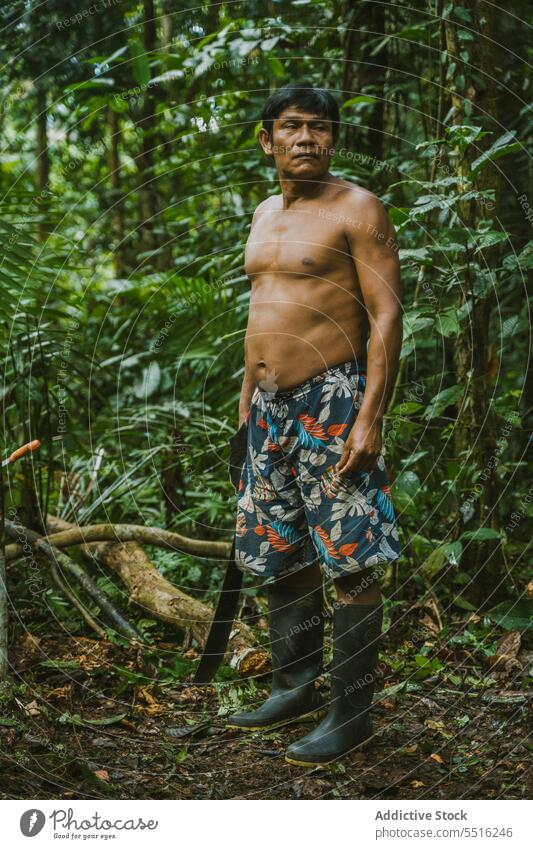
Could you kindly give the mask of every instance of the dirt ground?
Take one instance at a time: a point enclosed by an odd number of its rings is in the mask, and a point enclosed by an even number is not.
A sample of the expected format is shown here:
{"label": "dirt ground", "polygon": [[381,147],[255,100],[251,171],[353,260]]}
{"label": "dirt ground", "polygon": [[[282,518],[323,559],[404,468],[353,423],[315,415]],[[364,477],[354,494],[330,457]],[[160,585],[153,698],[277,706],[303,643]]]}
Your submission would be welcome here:
{"label": "dirt ground", "polygon": [[[488,669],[468,651],[437,646],[424,674],[407,673],[408,655],[397,635],[388,632],[381,654],[384,670],[379,699],[372,710],[378,738],[336,764],[311,770],[286,764],[283,751],[289,742],[308,732],[307,722],[268,733],[247,733],[224,729],[224,715],[240,707],[259,704],[268,692],[266,678],[247,684],[236,679],[205,687],[166,682],[154,684],[150,662],[130,648],[83,637],[33,637],[28,633],[12,655],[13,677],[0,686],[0,798],[163,799],[531,799],[531,764],[527,722],[529,702],[525,685],[533,653],[522,650],[506,655],[506,662]],[[176,648],[163,643],[157,647],[158,656],[166,650],[176,655]],[[433,674],[439,656],[446,666]]]}

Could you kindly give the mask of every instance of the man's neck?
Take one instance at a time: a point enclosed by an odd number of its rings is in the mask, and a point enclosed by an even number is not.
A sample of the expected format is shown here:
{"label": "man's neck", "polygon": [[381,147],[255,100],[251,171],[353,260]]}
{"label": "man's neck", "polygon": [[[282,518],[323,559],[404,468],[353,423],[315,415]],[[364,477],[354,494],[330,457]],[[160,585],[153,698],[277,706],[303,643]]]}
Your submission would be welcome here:
{"label": "man's neck", "polygon": [[287,209],[299,200],[306,200],[318,197],[324,192],[325,188],[335,178],[328,172],[321,177],[310,180],[296,180],[279,175],[279,181],[283,199],[283,208]]}

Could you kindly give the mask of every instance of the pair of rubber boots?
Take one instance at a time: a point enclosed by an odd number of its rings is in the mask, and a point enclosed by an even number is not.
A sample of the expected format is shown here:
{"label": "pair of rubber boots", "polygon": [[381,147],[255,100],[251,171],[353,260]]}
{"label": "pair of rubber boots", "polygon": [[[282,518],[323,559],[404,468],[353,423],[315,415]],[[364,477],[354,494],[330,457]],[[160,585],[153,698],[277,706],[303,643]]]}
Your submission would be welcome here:
{"label": "pair of rubber boots", "polygon": [[272,653],[272,688],[270,697],[255,711],[234,714],[228,718],[227,727],[250,731],[272,729],[297,721],[310,720],[328,714],[308,735],[288,746],[285,759],[290,763],[305,766],[318,766],[332,762],[345,755],[369,739],[373,733],[370,711],[375,685],[375,669],[377,664],[382,623],[382,605],[336,604],[333,617],[333,659],[331,675],[331,700],[325,703],[315,686],[315,681],[322,671],[324,621],[323,616],[323,590],[321,586],[314,589],[279,588],[276,584],[269,586],[269,625]]}

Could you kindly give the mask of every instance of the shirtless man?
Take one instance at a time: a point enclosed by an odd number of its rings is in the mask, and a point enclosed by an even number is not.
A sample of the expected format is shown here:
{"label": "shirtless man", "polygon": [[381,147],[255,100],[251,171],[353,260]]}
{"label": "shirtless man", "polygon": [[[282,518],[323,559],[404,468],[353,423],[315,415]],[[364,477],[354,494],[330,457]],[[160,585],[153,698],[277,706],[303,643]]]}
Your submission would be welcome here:
{"label": "shirtless man", "polygon": [[288,747],[287,761],[310,766],[334,761],[373,736],[370,713],[383,612],[378,578],[384,564],[400,557],[398,534],[382,450],[382,421],[397,373],[402,337],[399,264],[395,230],[381,202],[373,193],[330,173],[329,166],[339,127],[338,107],[330,92],[292,83],[272,94],[265,105],[259,140],[264,152],[274,160],[282,193],[267,198],[255,209],[245,255],[245,268],[251,282],[249,317],[245,341],[245,371],[239,405],[239,428],[246,428],[247,453],[238,490],[236,562],[240,569],[275,580],[268,586],[273,672],[272,694],[258,710],[230,716],[229,726],[244,729],[270,728],[320,715],[326,707],[313,682],[321,671],[323,628],[322,605],[322,570],[333,579],[337,593],[333,623],[334,648],[331,695],[328,714],[310,734]]}

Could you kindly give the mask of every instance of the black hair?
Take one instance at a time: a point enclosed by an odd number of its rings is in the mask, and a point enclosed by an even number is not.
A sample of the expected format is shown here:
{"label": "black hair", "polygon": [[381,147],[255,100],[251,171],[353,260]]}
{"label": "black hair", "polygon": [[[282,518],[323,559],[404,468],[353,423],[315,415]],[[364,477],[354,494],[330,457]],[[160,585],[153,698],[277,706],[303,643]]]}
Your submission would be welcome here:
{"label": "black hair", "polygon": [[288,106],[296,106],[301,109],[332,121],[333,141],[337,140],[339,132],[339,107],[331,92],[326,89],[315,88],[311,85],[303,83],[291,83],[283,86],[270,95],[264,105],[261,117],[263,126],[267,132],[270,139],[272,139],[273,122]]}

